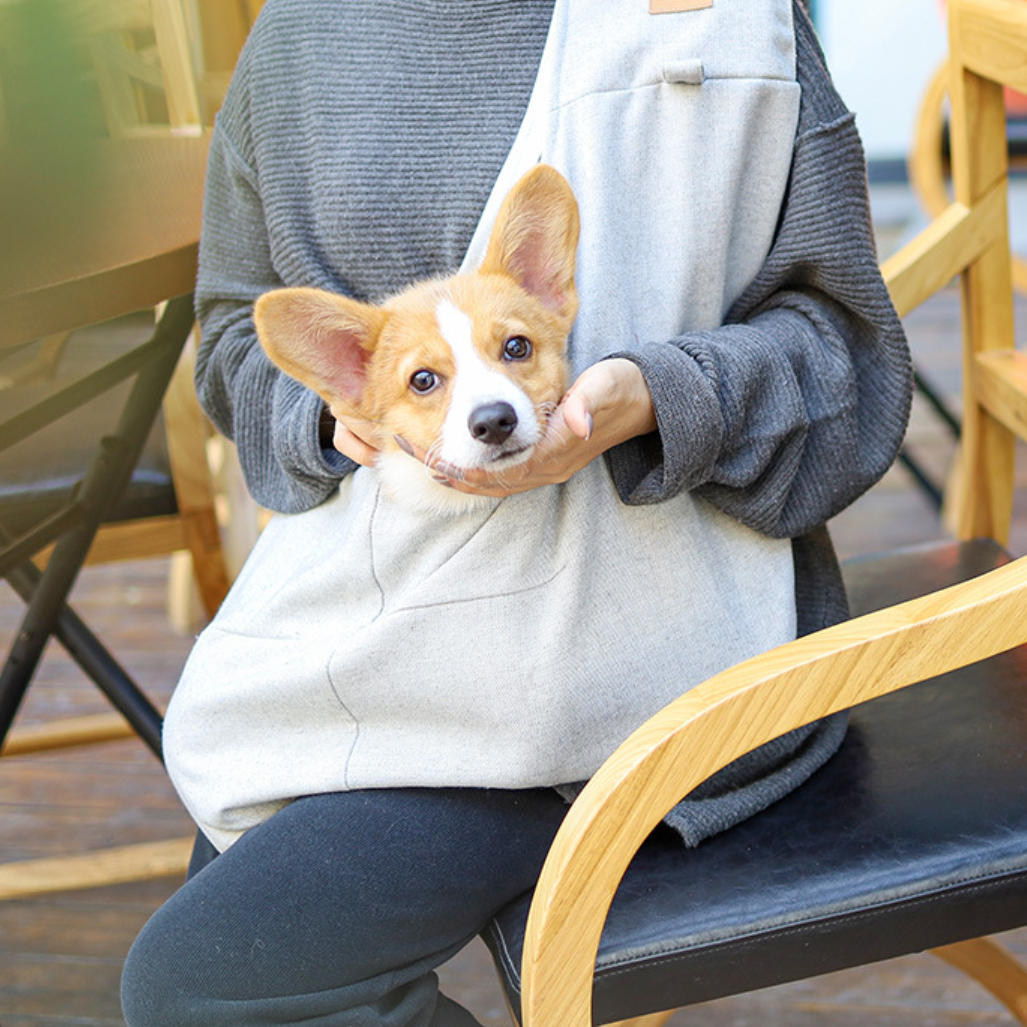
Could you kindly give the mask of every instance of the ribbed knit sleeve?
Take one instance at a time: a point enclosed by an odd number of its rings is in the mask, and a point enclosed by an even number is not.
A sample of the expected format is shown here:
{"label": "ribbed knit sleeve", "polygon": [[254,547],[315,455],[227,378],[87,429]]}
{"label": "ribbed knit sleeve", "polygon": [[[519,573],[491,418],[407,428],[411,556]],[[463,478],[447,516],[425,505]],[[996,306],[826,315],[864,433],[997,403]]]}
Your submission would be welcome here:
{"label": "ribbed knit sleeve", "polygon": [[802,92],[799,124],[788,191],[774,244],[762,270],[732,308],[722,328],[646,345],[639,352],[615,354],[634,360],[643,372],[655,404],[659,434],[631,441],[606,454],[621,498],[632,504],[654,503],[690,488],[739,521],[771,536],[795,538],[823,524],[878,480],[893,461],[904,434],[911,398],[911,363],[904,335],[879,272],[870,224],[864,153],[852,118],[832,87],[810,21],[796,4],[797,73]]}
{"label": "ribbed knit sleeve", "polygon": [[262,205],[253,172],[221,125],[213,135],[209,160],[196,303],[203,336],[196,368],[197,391],[202,406],[222,433],[236,442],[247,486],[259,503],[278,511],[293,512],[312,507],[323,500],[355,465],[334,450],[322,450],[317,430],[323,405],[319,397],[279,371],[265,355],[256,338],[251,306],[259,295],[282,284],[272,265]]}

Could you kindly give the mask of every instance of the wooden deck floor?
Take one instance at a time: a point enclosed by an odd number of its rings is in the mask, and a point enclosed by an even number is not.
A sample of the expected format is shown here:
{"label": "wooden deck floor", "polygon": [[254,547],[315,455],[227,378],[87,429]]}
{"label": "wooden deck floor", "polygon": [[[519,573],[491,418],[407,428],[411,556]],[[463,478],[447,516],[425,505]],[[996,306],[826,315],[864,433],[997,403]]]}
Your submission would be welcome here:
{"label": "wooden deck floor", "polygon": [[[118,981],[123,958],[138,929],[178,883],[166,880],[0,903],[0,1027],[112,1027],[123,1024],[119,1010]],[[174,838],[191,833],[191,826],[156,760],[138,743],[124,741],[71,751],[5,759],[0,769],[0,862],[85,851],[109,845]],[[918,956],[713,1003],[678,1013],[676,1027],[826,1023],[838,1025],[911,1023],[924,1027],[1012,1022],[999,1005],[954,971],[928,956]],[[166,569],[163,560],[87,569],[74,596],[75,605],[159,703],[166,701],[191,642],[170,630],[164,612]],[[936,514],[899,468],[834,524],[835,537],[843,556],[943,536]],[[105,712],[104,702],[57,646],[50,648],[21,717],[26,722],[86,712]],[[953,392],[959,379],[953,337],[955,301],[950,295],[932,304],[911,321],[910,335],[921,366],[944,391]],[[454,997],[468,1005],[488,1027],[508,1023],[482,946],[473,946],[444,970],[445,986]],[[953,446],[933,420],[919,407],[910,432],[911,446],[943,477]],[[0,587],[0,643],[5,651],[20,615],[20,605],[5,584]],[[1027,518],[1018,518],[1012,548],[1027,553]],[[1012,948],[1027,957],[1027,930],[1006,937]]]}

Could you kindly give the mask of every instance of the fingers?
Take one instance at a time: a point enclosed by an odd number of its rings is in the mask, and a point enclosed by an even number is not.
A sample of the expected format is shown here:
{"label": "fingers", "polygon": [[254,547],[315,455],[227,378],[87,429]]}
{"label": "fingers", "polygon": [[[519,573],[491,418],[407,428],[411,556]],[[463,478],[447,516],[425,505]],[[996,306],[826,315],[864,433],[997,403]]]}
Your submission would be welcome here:
{"label": "fingers", "polygon": [[333,438],[334,448],[357,463],[363,466],[374,467],[380,451],[374,444],[375,435],[374,426],[371,422],[345,414],[338,413],[333,409],[332,414],[337,418]]}
{"label": "fingers", "polygon": [[582,438],[588,439],[599,423],[605,449],[634,436],[644,434],[657,428],[650,394],[642,372],[634,362],[623,358],[613,358],[601,361],[587,368],[572,386],[561,405],[568,425]]}
{"label": "fingers", "polygon": [[577,437],[585,441],[589,441],[594,430],[594,416],[588,405],[586,398],[572,389],[565,397],[561,405],[564,422]]}

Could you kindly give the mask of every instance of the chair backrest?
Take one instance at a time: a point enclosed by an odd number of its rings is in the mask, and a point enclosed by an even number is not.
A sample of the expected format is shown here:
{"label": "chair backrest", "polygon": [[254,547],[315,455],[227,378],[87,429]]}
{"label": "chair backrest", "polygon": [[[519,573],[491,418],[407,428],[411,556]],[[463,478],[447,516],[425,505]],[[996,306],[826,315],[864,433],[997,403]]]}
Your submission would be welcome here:
{"label": "chair backrest", "polygon": [[[190,34],[186,8],[181,0],[67,0],[71,28],[89,42],[111,135],[121,136],[154,130],[155,124],[148,112],[145,90],[162,94],[167,111],[167,128],[176,132],[200,132],[201,108],[198,88],[199,54],[195,33]],[[137,40],[152,33],[153,46],[138,45]]]}
{"label": "chair backrest", "polygon": [[1014,315],[1008,204],[1008,152],[1004,87],[1027,90],[1027,5],[1021,0],[952,0],[948,6],[950,52],[949,65],[951,108],[950,145],[955,199],[919,237],[883,264],[882,269],[900,315],[904,315],[960,274],[964,339],[963,372],[963,432],[956,501],[957,531],[961,538],[984,536],[1007,541],[1012,511],[1015,437],[1027,437],[1027,358],[1014,349]]}
{"label": "chair backrest", "polygon": [[[103,117],[109,134],[118,137],[170,132],[192,134],[200,132],[202,111],[198,84],[202,71],[202,49],[195,0],[12,0],[0,6],[0,49],[6,62],[20,64],[31,78],[55,72],[54,60],[84,60],[87,68],[91,65],[99,91]],[[43,65],[39,65],[40,46],[46,51]],[[10,142],[18,142],[12,128]]]}

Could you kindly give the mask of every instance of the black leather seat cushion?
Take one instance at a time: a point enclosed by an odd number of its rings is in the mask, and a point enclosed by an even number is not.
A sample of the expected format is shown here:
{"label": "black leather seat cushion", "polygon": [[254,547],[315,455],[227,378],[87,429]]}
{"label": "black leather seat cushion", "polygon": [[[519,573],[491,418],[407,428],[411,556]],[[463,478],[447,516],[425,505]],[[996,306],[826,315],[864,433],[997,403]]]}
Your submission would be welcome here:
{"label": "black leather seat cushion", "polygon": [[[121,401],[119,397],[104,396],[0,454],[0,522],[12,532],[19,533],[56,511],[70,496],[93,456],[102,435],[111,433]],[[111,512],[109,520],[119,521],[177,513],[177,506],[162,424],[159,420],[149,438],[124,494]]]}
{"label": "black leather seat cushion", "polygon": [[[636,857],[615,899],[600,948],[594,994],[595,1020],[600,1023],[689,1004],[1017,927],[1027,922],[1027,652],[1023,648],[856,708],[841,751],[804,786],[765,812],[690,851],[659,830]],[[886,559],[863,559],[844,568],[854,610],[861,613],[925,593],[994,568],[1009,558],[992,542],[923,546]],[[530,894],[504,909],[486,934],[513,1008],[519,1010],[519,969]]]}
{"label": "black leather seat cushion", "polygon": [[[17,534],[58,509],[65,502],[96,451],[100,437],[113,432],[132,383],[127,382],[67,414],[39,432],[0,452],[0,523]],[[148,338],[153,330],[153,318],[142,315],[83,330],[74,335],[61,359],[59,376],[54,382],[22,384],[0,391],[1,420],[7,420]],[[113,521],[176,513],[177,507],[162,421],[159,416],[125,493],[109,518]],[[11,371],[6,363],[0,367],[0,376]]]}

